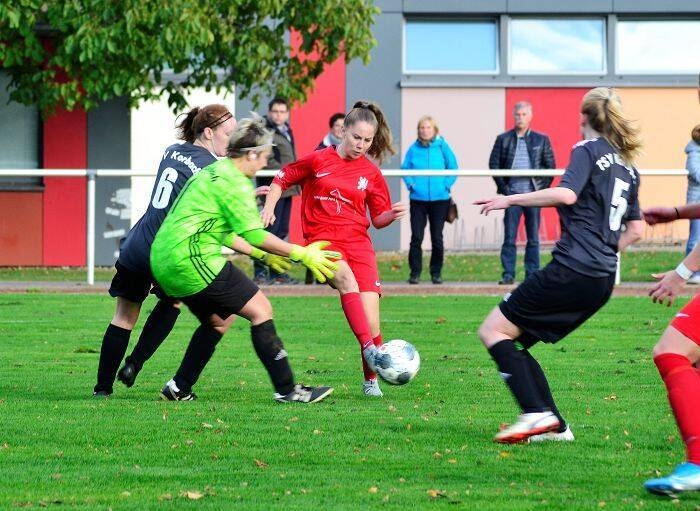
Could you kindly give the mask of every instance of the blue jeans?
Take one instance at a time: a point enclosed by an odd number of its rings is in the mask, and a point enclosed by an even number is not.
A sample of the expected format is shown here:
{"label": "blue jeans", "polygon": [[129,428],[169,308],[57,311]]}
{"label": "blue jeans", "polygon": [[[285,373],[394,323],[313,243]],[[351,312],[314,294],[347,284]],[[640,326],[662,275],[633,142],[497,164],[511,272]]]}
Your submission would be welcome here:
{"label": "blue jeans", "polygon": [[524,214],[525,218],[525,226],[527,239],[524,262],[525,266],[525,279],[540,268],[539,238],[540,207],[532,207],[511,206],[504,211],[504,239],[500,256],[503,269],[502,279],[515,279],[516,248],[515,244],[520,217]]}

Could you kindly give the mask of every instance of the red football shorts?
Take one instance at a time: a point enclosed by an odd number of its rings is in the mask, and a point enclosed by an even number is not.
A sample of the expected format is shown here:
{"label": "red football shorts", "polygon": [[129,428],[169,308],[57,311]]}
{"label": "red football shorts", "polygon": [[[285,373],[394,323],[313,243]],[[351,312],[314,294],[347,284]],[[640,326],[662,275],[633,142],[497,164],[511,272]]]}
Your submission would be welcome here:
{"label": "red football shorts", "polygon": [[672,320],[671,325],[687,337],[700,346],[700,295],[696,295],[690,302],[677,313],[675,318]]}
{"label": "red football shorts", "polygon": [[[381,286],[375,252],[371,240],[368,236],[356,236],[349,236],[346,240],[340,241],[333,241],[325,250],[332,250],[340,252],[352,270],[359,287],[359,292],[375,292],[381,295]],[[331,241],[321,235],[316,239],[311,239],[307,240],[307,244],[315,241],[322,240]]]}

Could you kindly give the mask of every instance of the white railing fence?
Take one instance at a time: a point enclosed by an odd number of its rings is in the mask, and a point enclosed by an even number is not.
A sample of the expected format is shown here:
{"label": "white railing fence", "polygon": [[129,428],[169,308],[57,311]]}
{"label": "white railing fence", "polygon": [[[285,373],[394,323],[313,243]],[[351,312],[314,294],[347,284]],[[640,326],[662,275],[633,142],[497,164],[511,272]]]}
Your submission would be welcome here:
{"label": "white railing fence", "polygon": [[[87,183],[86,257],[87,271],[87,285],[94,285],[95,263],[95,182],[97,177],[156,177],[156,170],[110,169],[0,169],[0,177],[87,177]],[[477,169],[439,170],[418,170],[386,169],[381,171],[385,177],[399,177],[416,175],[422,176],[492,177],[525,176],[521,169],[516,171],[508,169],[493,170]],[[646,169],[639,171],[642,176],[687,176],[687,171],[683,169]],[[564,169],[553,170],[529,170],[527,176],[562,176]],[[257,177],[274,176],[277,171],[259,171]],[[619,260],[618,262],[618,283],[619,281]]]}

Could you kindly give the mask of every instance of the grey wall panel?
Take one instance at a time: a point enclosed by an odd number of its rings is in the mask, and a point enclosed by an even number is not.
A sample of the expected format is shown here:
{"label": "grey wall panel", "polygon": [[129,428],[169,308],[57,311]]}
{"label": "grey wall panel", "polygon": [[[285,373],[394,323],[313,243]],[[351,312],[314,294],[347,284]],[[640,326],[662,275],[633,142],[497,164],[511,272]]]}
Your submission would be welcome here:
{"label": "grey wall panel", "polygon": [[[130,125],[129,110],[126,99],[120,99],[105,102],[88,112],[87,117],[88,138],[87,149],[87,166],[92,169],[130,169]],[[119,241],[129,230],[131,215],[131,180],[127,177],[99,177],[96,181],[95,242],[95,265],[109,266],[114,264],[118,253]]]}
{"label": "grey wall panel", "polygon": [[[380,105],[386,116],[395,138],[395,145],[399,153],[383,164],[383,168],[396,168],[400,167],[401,95],[399,85],[402,69],[402,47],[403,17],[401,13],[385,13],[377,18],[372,32],[379,43],[373,50],[370,63],[366,66],[357,60],[352,62],[347,66],[346,87],[347,108],[350,109],[355,101],[362,99],[372,100]],[[384,229],[372,232],[376,250],[397,250],[400,242],[399,225],[393,225]],[[399,200],[401,182],[397,179],[389,179],[392,200]]]}
{"label": "grey wall panel", "polygon": [[450,14],[460,13],[469,14],[492,13],[501,13],[506,12],[508,0],[433,0],[429,1],[423,0],[404,0],[403,9],[405,13],[413,13],[417,14],[421,13]]}
{"label": "grey wall panel", "polygon": [[613,12],[618,13],[670,13],[691,13],[700,14],[700,1],[696,0],[666,0],[662,1],[654,0],[613,0]]}
{"label": "grey wall panel", "polygon": [[373,4],[377,7],[384,13],[397,12],[402,12],[403,6],[403,0],[376,0]]}
{"label": "grey wall panel", "polygon": [[512,14],[525,13],[559,14],[562,13],[607,13],[612,11],[613,5],[613,0],[588,0],[585,2],[569,2],[558,0],[508,0],[507,12]]}

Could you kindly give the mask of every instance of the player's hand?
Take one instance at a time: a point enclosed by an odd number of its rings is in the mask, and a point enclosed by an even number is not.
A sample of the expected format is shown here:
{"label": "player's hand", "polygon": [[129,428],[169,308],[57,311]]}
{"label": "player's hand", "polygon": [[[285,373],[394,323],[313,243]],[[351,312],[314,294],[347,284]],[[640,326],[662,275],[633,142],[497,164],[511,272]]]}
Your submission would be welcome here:
{"label": "player's hand", "polygon": [[676,208],[670,207],[654,207],[643,210],[643,217],[647,224],[652,225],[659,223],[667,223],[678,219],[678,214]]}
{"label": "player's hand", "polygon": [[333,278],[335,273],[338,269],[338,264],[332,261],[341,259],[341,253],[334,251],[325,250],[323,249],[331,243],[327,241],[316,241],[305,247],[294,245],[290,256],[291,261],[300,262],[309,269],[317,280],[322,283]]}
{"label": "player's hand", "polygon": [[665,304],[669,307],[678,295],[685,282],[675,270],[671,270],[660,274],[652,274],[652,277],[658,280],[648,293],[654,303]]}
{"label": "player's hand", "polygon": [[291,261],[287,258],[283,256],[268,253],[254,246],[248,257],[258,260],[273,270],[278,273],[286,273],[291,267]]}
{"label": "player's hand", "polygon": [[482,199],[474,201],[473,204],[482,206],[480,209],[480,213],[486,216],[490,211],[506,209],[510,207],[510,203],[509,196],[504,196],[500,195],[489,199]]}
{"label": "player's hand", "polygon": [[266,253],[266,256],[262,259],[262,263],[269,267],[272,270],[277,273],[281,274],[285,273],[291,268],[292,264],[290,260],[286,257],[274,254]]}
{"label": "player's hand", "polygon": [[260,214],[264,227],[266,228],[270,225],[274,224],[274,223],[276,219],[274,212],[266,209],[267,208],[263,208]]}
{"label": "player's hand", "polygon": [[260,186],[255,189],[255,193],[256,197],[263,196],[267,195],[268,194],[270,190],[270,186],[268,185],[263,185],[261,186]]}
{"label": "player's hand", "polygon": [[391,212],[393,216],[393,221],[399,220],[405,216],[408,208],[406,204],[401,202],[397,202],[392,204]]}

